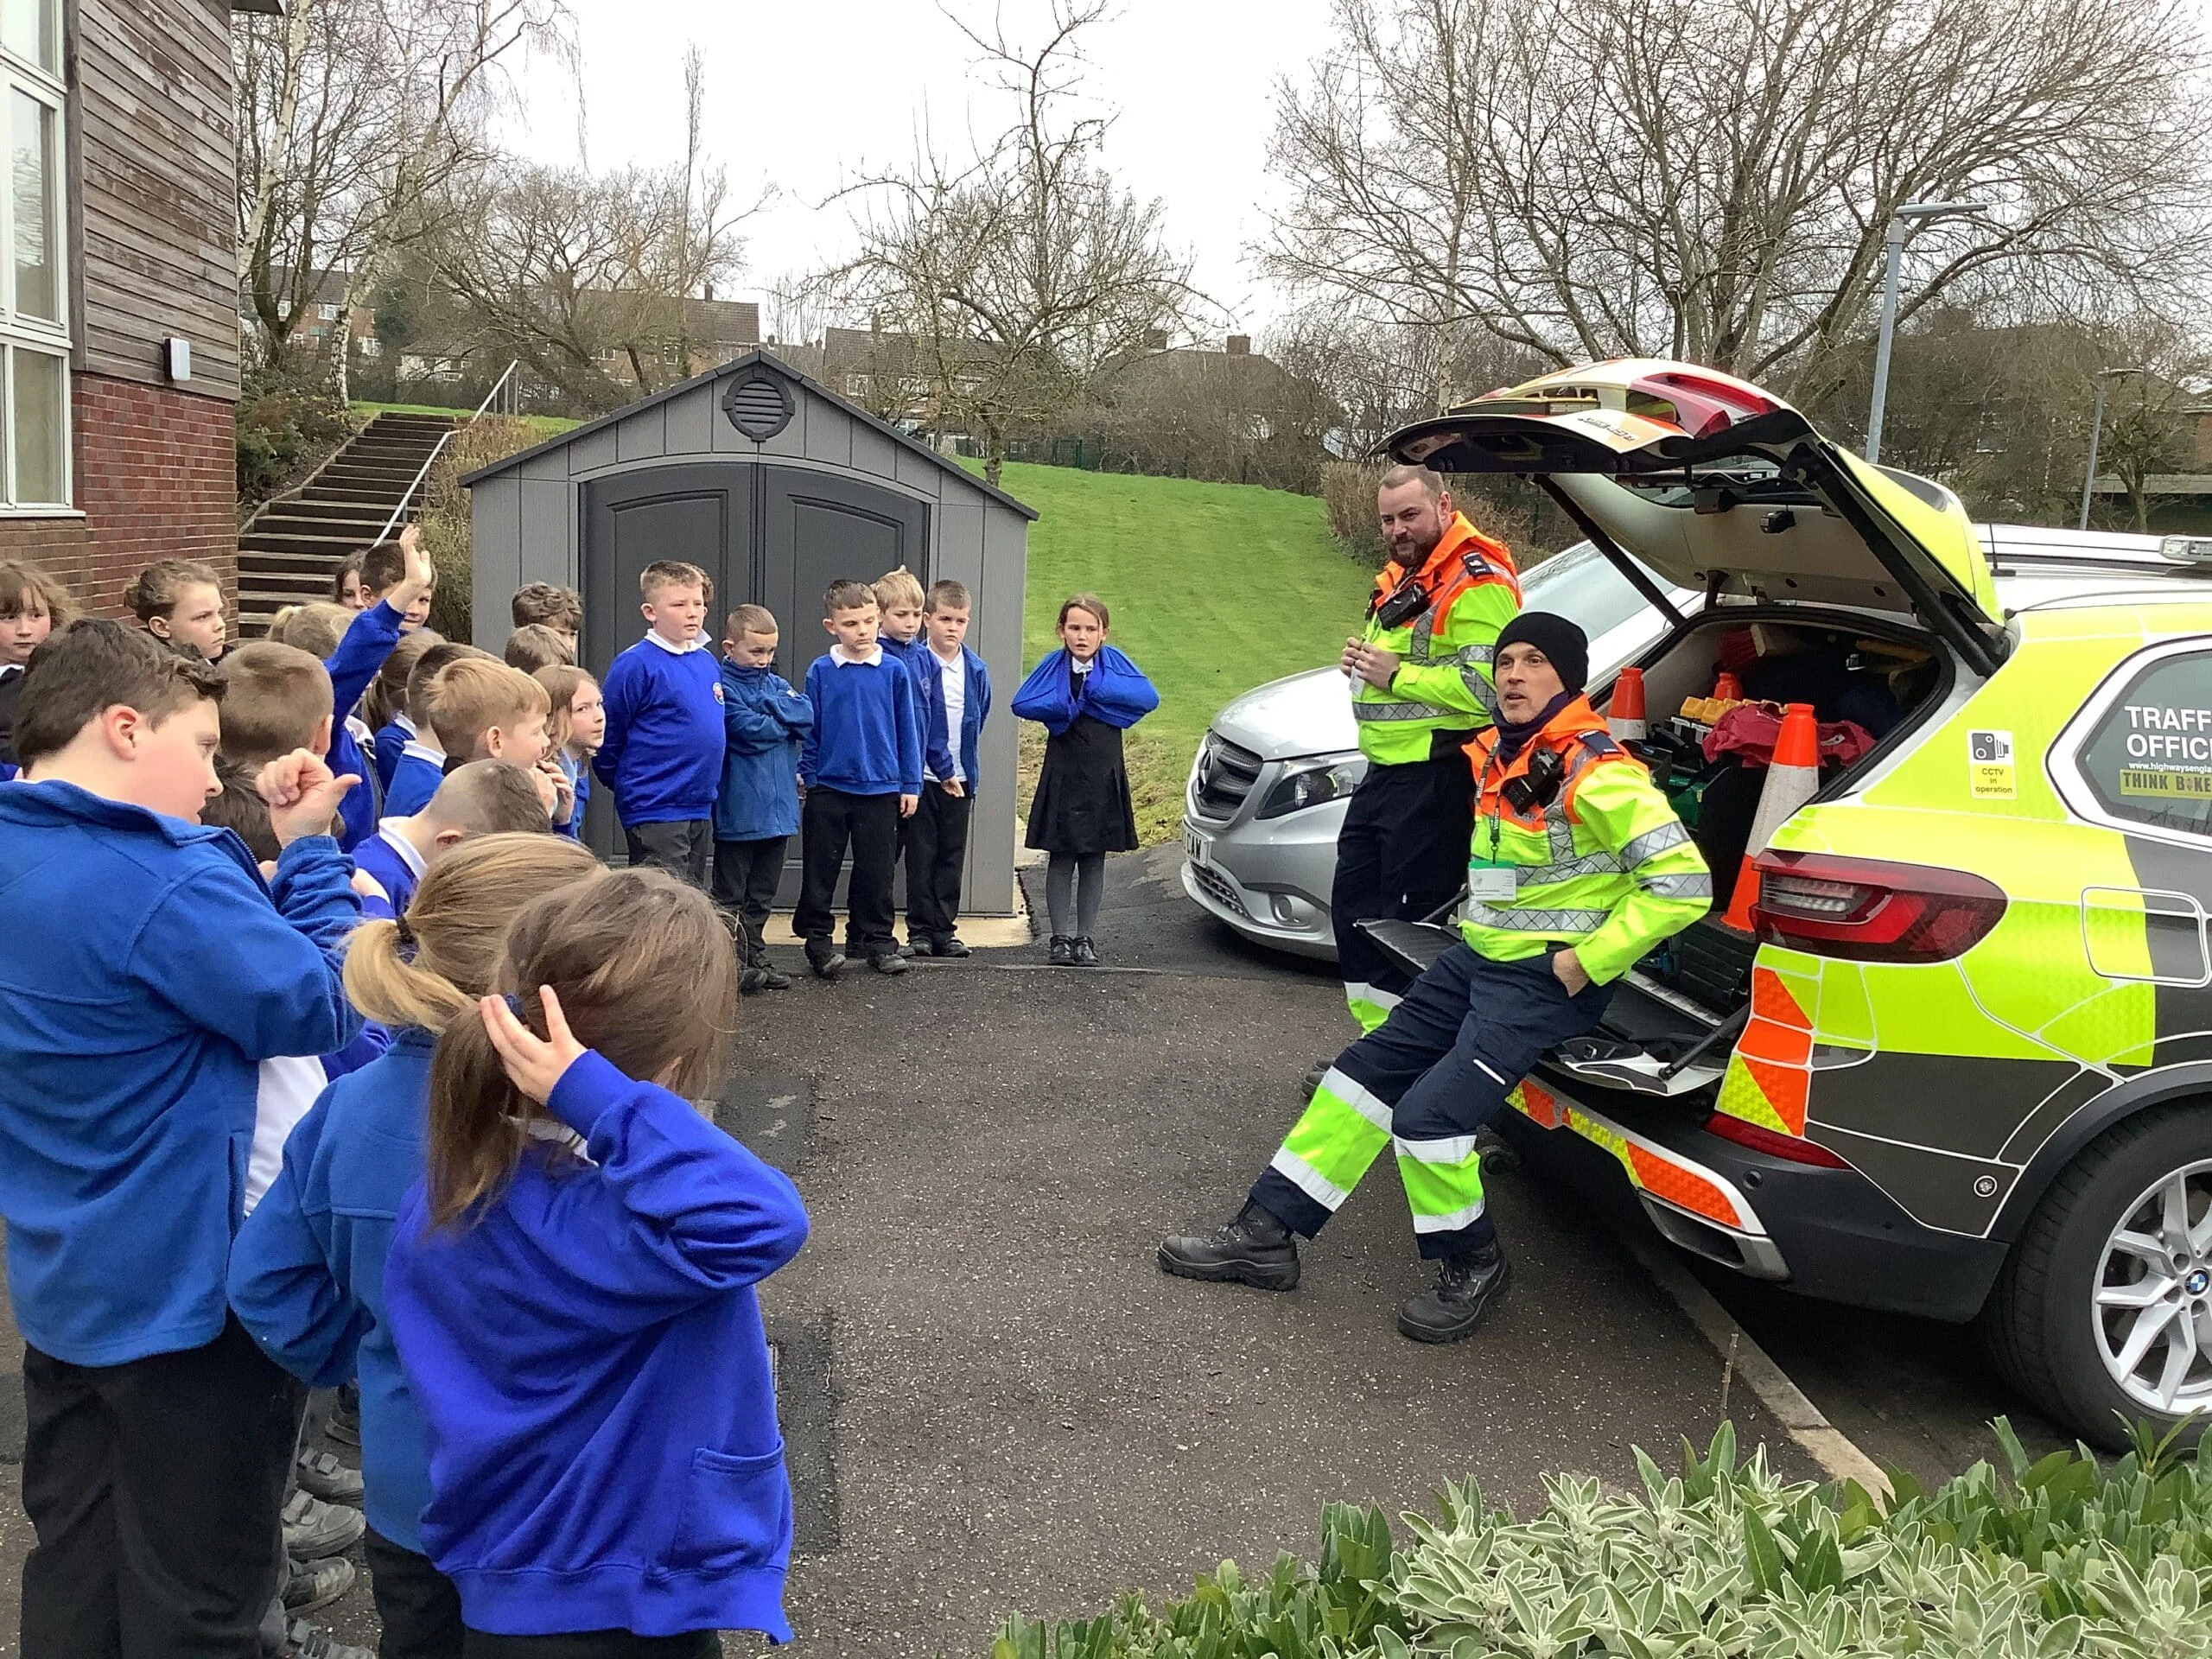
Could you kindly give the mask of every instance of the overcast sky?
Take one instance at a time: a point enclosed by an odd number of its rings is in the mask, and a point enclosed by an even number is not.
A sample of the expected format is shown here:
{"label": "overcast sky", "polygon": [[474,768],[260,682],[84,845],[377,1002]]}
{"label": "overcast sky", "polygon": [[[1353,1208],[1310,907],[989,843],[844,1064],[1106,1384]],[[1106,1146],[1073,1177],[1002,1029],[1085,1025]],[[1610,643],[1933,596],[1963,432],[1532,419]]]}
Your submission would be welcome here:
{"label": "overcast sky", "polygon": [[[701,0],[572,0],[582,44],[582,138],[593,168],[680,160],[683,141],[683,51],[695,41],[704,54],[709,96],[707,144],[744,198],[773,185],[776,202],[750,222],[738,297],[756,296],[783,276],[822,267],[852,246],[848,207],[823,200],[862,168],[906,159],[924,123],[947,145],[1000,129],[1002,108],[971,72],[972,48],[930,0],[847,0],[721,5]],[[1243,249],[1263,229],[1274,80],[1319,55],[1326,45],[1330,0],[1122,0],[1118,14],[1088,34],[1089,93],[1120,111],[1108,143],[1109,164],[1139,194],[1164,200],[1171,239],[1195,254],[1198,283],[1246,328],[1259,331],[1281,304],[1249,271]],[[509,145],[544,162],[571,165],[579,159],[576,99],[568,72],[541,62],[526,68],[519,84],[524,106],[505,134]],[[1005,0],[1002,16],[1014,39],[1035,40],[1046,0]],[[988,24],[990,0],[947,0],[960,17]]]}

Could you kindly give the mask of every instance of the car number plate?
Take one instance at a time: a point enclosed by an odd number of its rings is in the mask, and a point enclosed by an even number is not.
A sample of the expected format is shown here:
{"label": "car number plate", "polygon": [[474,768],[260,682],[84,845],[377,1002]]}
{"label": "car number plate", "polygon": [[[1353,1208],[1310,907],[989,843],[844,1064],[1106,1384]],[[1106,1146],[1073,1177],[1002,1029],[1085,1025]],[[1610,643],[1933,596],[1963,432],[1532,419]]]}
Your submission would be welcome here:
{"label": "car number plate", "polygon": [[1185,833],[1186,854],[1188,859],[1192,864],[1203,867],[1210,864],[1211,838],[1186,827]]}

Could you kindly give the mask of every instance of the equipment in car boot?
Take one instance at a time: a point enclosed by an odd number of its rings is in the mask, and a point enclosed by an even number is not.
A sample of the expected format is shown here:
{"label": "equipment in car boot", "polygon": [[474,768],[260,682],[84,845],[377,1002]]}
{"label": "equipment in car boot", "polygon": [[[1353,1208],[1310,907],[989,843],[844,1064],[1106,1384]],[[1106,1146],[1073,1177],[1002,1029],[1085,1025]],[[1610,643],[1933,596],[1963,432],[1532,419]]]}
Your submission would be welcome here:
{"label": "equipment in car boot", "polygon": [[1787,705],[1749,840],[1725,919],[1727,925],[1746,932],[1751,931],[1751,908],[1758,897],[1758,886],[1754,861],[1765,849],[1776,831],[1816,793],[1819,786],[1819,727],[1810,704],[1793,703]]}
{"label": "equipment in car boot", "polygon": [[1630,665],[1620,670],[1607,705],[1607,725],[1611,736],[1619,742],[1643,741],[1648,734],[1643,676],[1640,668]]}

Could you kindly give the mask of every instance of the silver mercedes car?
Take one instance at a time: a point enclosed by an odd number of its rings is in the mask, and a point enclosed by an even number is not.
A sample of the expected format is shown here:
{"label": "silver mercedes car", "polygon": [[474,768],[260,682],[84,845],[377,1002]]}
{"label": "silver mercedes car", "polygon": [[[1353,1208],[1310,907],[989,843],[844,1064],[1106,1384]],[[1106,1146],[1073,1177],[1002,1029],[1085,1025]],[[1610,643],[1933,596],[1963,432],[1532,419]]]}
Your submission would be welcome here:
{"label": "silver mercedes car", "polygon": [[[1199,744],[1186,784],[1183,885],[1189,898],[1245,938],[1287,952],[1329,961],[1336,956],[1330,909],[1336,842],[1348,798],[1363,774],[1347,682],[1339,670],[1313,669],[1259,687],[1226,705]],[[1667,620],[1595,546],[1582,541],[1545,561],[1523,578],[1523,607],[1560,613],[1580,622],[1590,638],[1590,683],[1599,687],[1666,632]],[[2172,569],[2152,537],[1995,524],[1980,527],[2005,603],[2017,605],[2135,569]],[[1701,596],[1654,578],[1680,610],[1692,608]]]}

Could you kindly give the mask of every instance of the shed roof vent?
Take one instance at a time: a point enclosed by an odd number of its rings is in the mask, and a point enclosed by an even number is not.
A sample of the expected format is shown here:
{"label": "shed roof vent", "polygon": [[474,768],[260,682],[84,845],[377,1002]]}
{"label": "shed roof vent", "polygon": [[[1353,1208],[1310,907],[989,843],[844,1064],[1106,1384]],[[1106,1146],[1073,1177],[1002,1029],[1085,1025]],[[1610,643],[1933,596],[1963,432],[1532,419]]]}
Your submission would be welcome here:
{"label": "shed roof vent", "polygon": [[738,432],[756,443],[762,443],[782,431],[794,417],[797,405],[788,385],[779,377],[758,369],[738,377],[725,392],[720,406]]}

